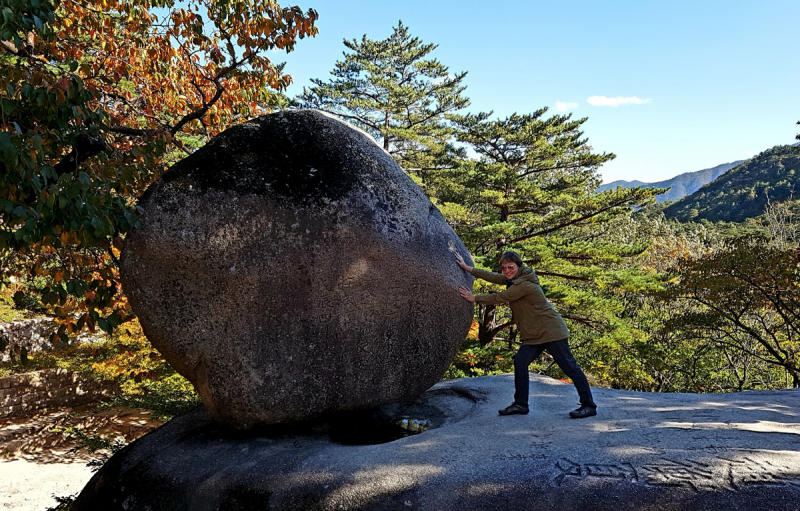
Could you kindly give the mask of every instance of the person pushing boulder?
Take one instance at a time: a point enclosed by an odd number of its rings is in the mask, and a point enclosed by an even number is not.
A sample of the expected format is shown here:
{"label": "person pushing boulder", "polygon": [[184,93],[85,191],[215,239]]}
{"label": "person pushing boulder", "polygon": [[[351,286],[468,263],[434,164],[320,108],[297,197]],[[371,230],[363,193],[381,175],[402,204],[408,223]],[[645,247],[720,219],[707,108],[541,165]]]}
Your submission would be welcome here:
{"label": "person pushing boulder", "polygon": [[506,285],[507,289],[499,293],[475,296],[468,288],[460,287],[459,292],[466,300],[483,305],[509,304],[512,312],[512,317],[519,330],[522,344],[514,357],[515,379],[515,389],[514,402],[509,406],[498,411],[500,415],[528,414],[529,382],[528,367],[544,350],[548,351],[563,372],[572,379],[580,398],[580,407],[568,414],[573,418],[584,418],[596,415],[596,408],[586,376],[575,361],[568,344],[569,331],[564,321],[545,296],[533,269],[525,266],[517,252],[507,251],[500,256],[501,274],[470,267],[459,254],[454,254],[458,265],[475,277],[495,284]]}

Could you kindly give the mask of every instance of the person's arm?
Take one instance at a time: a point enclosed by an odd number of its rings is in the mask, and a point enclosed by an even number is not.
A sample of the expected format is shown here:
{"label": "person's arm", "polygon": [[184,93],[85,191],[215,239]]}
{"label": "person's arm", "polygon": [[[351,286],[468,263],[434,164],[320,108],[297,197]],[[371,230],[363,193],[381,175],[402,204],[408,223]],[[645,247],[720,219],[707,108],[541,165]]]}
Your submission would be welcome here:
{"label": "person's arm", "polygon": [[460,295],[469,301],[484,305],[495,304],[495,305],[508,303],[519,299],[529,293],[530,289],[524,284],[512,286],[502,292],[498,293],[474,296],[471,291],[463,287],[459,288]]}
{"label": "person's arm", "polygon": [[495,284],[504,285],[508,284],[508,279],[504,275],[476,268],[472,268],[470,272],[473,276],[482,280],[490,282]]}
{"label": "person's arm", "polygon": [[474,296],[474,302],[483,305],[495,305],[504,304],[515,301],[523,297],[530,292],[527,285],[522,284],[511,286],[507,289],[499,293],[495,293],[491,294]]}
{"label": "person's arm", "polygon": [[463,270],[468,272],[474,276],[483,280],[496,284],[503,285],[507,284],[507,279],[502,274],[490,272],[472,267],[466,264],[460,254],[455,253],[455,258],[458,264]]}

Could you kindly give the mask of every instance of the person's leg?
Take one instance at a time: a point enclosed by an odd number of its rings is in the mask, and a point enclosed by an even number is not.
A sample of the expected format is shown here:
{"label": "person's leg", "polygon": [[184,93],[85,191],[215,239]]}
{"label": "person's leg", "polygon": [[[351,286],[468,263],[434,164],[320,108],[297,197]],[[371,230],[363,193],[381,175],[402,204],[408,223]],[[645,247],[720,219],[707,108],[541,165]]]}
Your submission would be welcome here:
{"label": "person's leg", "polygon": [[528,367],[541,353],[544,348],[540,345],[526,345],[522,344],[514,358],[515,380],[515,391],[514,402],[526,407],[528,406],[529,392],[529,376]]}
{"label": "person's leg", "polygon": [[545,349],[552,355],[555,361],[561,369],[572,381],[580,397],[580,404],[591,408],[596,408],[586,376],[579,367],[572,354],[567,340],[565,340],[550,342],[544,345]]}

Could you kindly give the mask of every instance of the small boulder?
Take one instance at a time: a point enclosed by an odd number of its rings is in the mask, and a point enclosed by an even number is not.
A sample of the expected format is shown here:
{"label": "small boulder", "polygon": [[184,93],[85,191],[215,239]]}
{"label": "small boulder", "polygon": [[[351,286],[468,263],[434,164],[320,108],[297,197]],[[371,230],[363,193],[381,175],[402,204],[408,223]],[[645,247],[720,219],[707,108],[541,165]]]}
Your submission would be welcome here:
{"label": "small boulder", "polygon": [[173,167],[142,196],[140,225],[128,237],[121,262],[122,284],[149,340],[180,373],[192,382],[213,418],[237,428],[311,418],[329,412],[372,407],[417,396],[440,379],[470,327],[473,307],[458,294],[458,286],[471,287],[472,279],[453,262],[456,251],[469,261],[469,253],[435,207],[400,167],[366,133],[319,111],[303,110],[271,114],[230,128]]}

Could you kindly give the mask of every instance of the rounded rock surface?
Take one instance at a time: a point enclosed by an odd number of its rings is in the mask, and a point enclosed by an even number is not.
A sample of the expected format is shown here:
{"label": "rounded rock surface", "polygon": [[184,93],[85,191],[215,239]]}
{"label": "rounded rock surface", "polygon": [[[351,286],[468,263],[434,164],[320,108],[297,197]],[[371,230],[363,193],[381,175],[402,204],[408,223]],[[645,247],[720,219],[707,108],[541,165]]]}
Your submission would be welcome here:
{"label": "rounded rock surface", "polygon": [[470,261],[467,250],[431,202],[385,151],[363,132],[320,111],[302,110],[272,114],[232,127],[171,168],[140,199],[140,225],[128,237],[121,262],[122,285],[150,341],[178,371],[192,382],[213,418],[236,428],[311,418],[330,412],[371,407],[416,396],[440,379],[470,327],[473,307],[458,294],[458,286],[471,287],[472,278],[454,263],[455,251]]}
{"label": "rounded rock surface", "polygon": [[[461,511],[469,510],[604,511],[610,510],[797,511],[800,500],[800,456],[796,404],[800,389],[719,394],[648,393],[594,388],[599,415],[578,421],[567,416],[577,397],[574,386],[531,373],[531,414],[500,417],[496,410],[507,406],[515,388],[513,374],[441,381],[408,405],[383,405],[386,415],[431,420],[434,426],[422,433],[375,445],[336,442],[334,423],[327,430],[316,424],[271,426],[235,432],[211,421],[203,408],[184,414],[116,453],[85,486],[72,511],[149,511],[376,510]],[[358,420],[344,420],[346,429],[357,430]]]}

